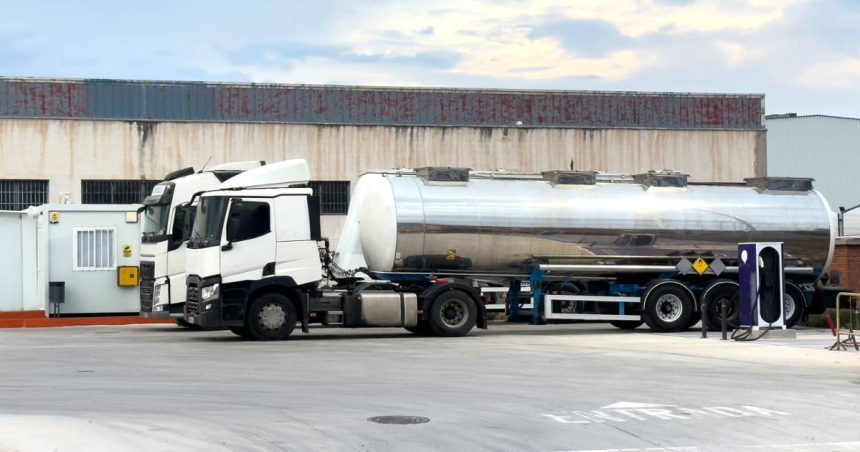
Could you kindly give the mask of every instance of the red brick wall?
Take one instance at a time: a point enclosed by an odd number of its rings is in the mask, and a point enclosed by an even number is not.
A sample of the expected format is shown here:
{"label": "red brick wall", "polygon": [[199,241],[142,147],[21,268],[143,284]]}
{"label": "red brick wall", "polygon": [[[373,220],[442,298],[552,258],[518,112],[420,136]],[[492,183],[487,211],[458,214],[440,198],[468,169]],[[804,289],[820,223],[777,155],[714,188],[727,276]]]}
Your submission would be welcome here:
{"label": "red brick wall", "polygon": [[855,290],[860,290],[860,243],[853,243],[849,244],[841,243],[837,243],[832,264],[829,271],[831,272],[838,271],[840,274],[841,281],[840,285],[845,288]]}

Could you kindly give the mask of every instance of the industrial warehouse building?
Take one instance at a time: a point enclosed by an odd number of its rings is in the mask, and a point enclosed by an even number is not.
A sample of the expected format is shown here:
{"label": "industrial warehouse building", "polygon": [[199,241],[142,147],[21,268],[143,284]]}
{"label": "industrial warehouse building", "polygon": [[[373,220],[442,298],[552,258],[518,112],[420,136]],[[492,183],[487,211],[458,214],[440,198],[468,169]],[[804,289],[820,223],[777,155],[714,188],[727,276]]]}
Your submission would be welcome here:
{"label": "industrial warehouse building", "polygon": [[[822,115],[798,115],[791,113],[767,116],[768,140],[767,175],[778,175],[813,178],[815,188],[823,194],[835,211],[842,207],[847,209],[860,204],[860,189],[857,182],[857,176],[860,172],[860,118],[851,118]],[[841,286],[860,291],[860,212],[860,207],[843,215],[842,236],[838,239],[831,272],[839,272]]]}
{"label": "industrial warehouse building", "polygon": [[336,240],[348,203],[349,189],[362,171],[403,167],[444,166],[531,171],[570,169],[634,173],[670,168],[689,174],[692,181],[732,182],[766,174],[767,162],[763,95],[553,91],[525,91],[242,84],[92,80],[0,79],[0,210],[15,210],[48,202],[138,203],[165,174],[180,167],[213,165],[230,161],[306,158],[312,170],[313,185],[323,197],[323,232]]}
{"label": "industrial warehouse building", "polygon": [[[858,189],[857,179],[860,172],[860,118],[850,118],[821,115],[811,115],[801,116],[792,113],[767,116],[768,144],[767,171],[768,175],[806,177],[815,178],[815,188],[823,193],[835,211],[841,206],[847,208],[860,204],[860,189]],[[856,230],[855,235],[860,233],[860,216],[852,215],[852,228]]]}

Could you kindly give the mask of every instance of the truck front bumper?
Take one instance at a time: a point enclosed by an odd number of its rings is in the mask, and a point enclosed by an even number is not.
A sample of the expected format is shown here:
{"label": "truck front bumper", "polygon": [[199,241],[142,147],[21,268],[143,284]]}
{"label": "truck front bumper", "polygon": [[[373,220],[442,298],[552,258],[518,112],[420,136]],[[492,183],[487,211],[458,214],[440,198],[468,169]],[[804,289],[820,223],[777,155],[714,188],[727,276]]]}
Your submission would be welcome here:
{"label": "truck front bumper", "polygon": [[171,317],[169,312],[142,312],[144,311],[140,312],[140,316],[145,318],[160,319],[164,319],[169,318]]}
{"label": "truck front bumper", "polygon": [[184,320],[189,323],[200,327],[207,330],[212,330],[225,329],[232,326],[241,326],[241,322],[224,322],[222,315],[222,304],[220,291],[216,290],[216,295],[205,299],[202,296],[205,288],[220,284],[220,276],[216,276],[205,278],[201,278],[195,275],[189,275],[187,279],[187,286],[186,301],[184,311]]}

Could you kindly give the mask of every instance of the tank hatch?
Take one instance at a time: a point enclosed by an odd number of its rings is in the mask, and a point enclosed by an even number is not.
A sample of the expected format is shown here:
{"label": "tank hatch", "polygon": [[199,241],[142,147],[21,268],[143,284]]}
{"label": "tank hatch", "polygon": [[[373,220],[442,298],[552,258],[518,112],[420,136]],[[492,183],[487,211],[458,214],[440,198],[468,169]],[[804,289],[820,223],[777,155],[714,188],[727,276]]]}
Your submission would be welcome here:
{"label": "tank hatch", "polygon": [[650,187],[686,187],[688,184],[688,175],[672,171],[650,171],[647,173],[637,174],[633,175],[634,181],[639,184]]}
{"label": "tank hatch", "polygon": [[543,180],[548,181],[554,185],[595,185],[597,173],[593,171],[549,171],[541,173]]}
{"label": "tank hatch", "polygon": [[468,182],[470,168],[435,167],[423,167],[415,169],[417,176],[427,181],[450,182]]}
{"label": "tank hatch", "polygon": [[811,178],[781,177],[759,177],[757,178],[748,178],[744,179],[748,186],[754,187],[762,190],[785,191],[811,191],[813,188],[812,182],[815,180]]}

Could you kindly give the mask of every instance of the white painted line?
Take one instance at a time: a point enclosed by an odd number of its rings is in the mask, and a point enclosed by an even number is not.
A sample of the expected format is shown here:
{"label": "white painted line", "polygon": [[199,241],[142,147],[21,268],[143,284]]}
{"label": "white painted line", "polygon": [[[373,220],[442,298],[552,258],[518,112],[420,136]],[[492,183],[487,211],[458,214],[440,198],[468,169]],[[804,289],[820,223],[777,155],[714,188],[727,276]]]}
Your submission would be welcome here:
{"label": "white painted line", "polygon": [[732,407],[722,406],[698,407],[684,407],[675,405],[623,402],[618,402],[596,410],[575,410],[552,413],[540,413],[546,418],[562,424],[621,423],[643,421],[685,421],[691,419],[720,417],[725,418],[764,417],[768,418],[790,416],[790,413],[780,411],[772,409],[746,405]]}
{"label": "white painted line", "polygon": [[[804,451],[812,449],[845,450],[853,451],[860,450],[860,441],[848,441],[844,442],[808,443],[784,444],[750,445],[740,445],[732,446],[732,450],[738,451],[753,450],[791,450]],[[637,448],[594,449],[560,450],[553,452],[658,452],[662,451],[679,452],[700,452],[714,449],[710,446],[684,446],[682,447],[659,447]]]}

